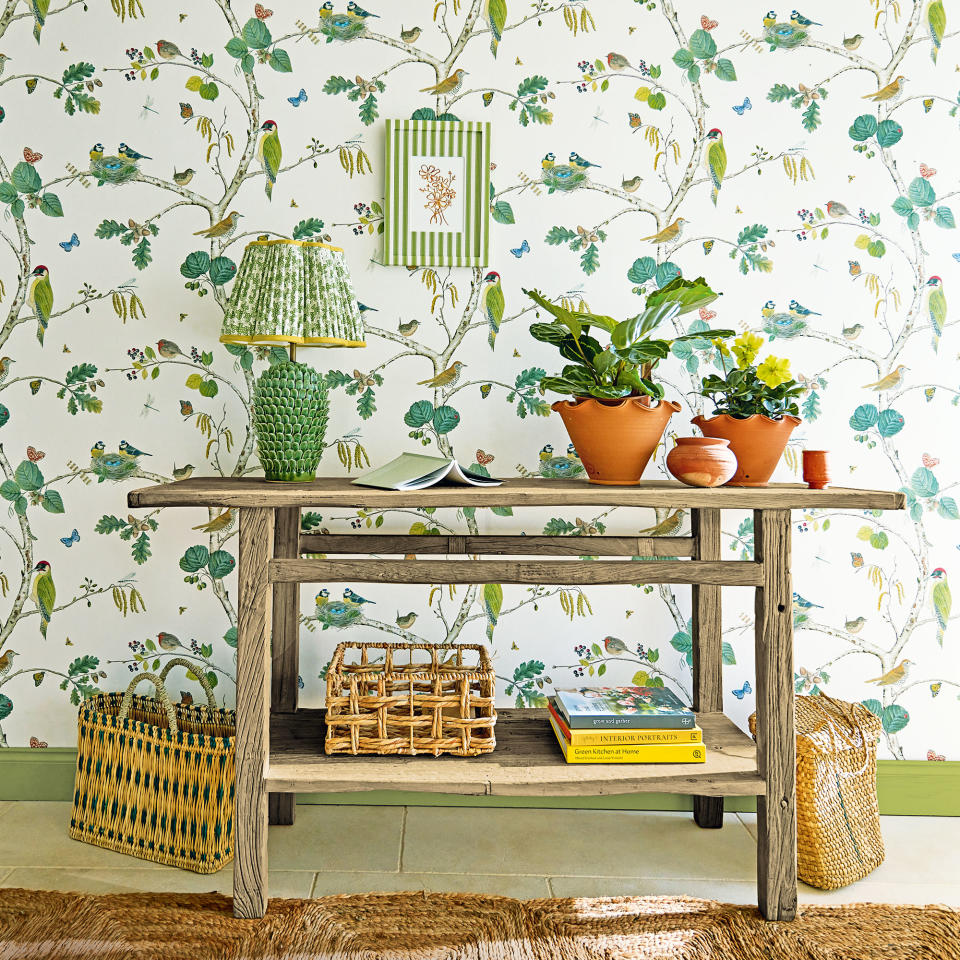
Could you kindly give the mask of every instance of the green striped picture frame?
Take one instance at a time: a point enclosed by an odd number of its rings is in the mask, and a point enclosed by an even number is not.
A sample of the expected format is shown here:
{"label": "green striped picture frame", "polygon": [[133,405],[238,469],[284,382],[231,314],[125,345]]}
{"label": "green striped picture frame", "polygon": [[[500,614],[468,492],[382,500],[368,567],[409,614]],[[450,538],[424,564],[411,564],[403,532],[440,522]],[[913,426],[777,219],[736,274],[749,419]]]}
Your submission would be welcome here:
{"label": "green striped picture frame", "polygon": [[490,122],[387,119],[386,124],[384,229],[383,264],[388,265],[449,267],[486,267],[489,257],[490,208]]}

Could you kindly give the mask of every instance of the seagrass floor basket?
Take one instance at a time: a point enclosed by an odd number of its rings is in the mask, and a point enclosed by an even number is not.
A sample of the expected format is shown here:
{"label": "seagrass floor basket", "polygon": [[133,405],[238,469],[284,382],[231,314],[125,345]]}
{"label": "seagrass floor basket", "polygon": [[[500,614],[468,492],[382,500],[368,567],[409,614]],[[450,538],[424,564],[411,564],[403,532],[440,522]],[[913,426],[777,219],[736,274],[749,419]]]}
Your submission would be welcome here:
{"label": "seagrass floor basket", "polygon": [[[125,693],[98,694],[82,703],[78,719],[78,757],[70,837],[133,856],[202,873],[213,873],[232,860],[235,777],[235,712],[219,708],[203,673],[196,673],[207,695],[207,706],[172,704],[163,683],[172,667],[180,665],[194,671],[196,665],[183,658],[170,659],[159,676],[144,671],[132,679]],[[154,697],[134,695],[133,690],[143,679],[154,683]]]}
{"label": "seagrass floor basket", "polygon": [[390,644],[347,642],[338,644],[327,672],[325,753],[330,754],[417,754],[473,756],[491,752],[495,746],[495,677],[485,646],[468,644]]}
{"label": "seagrass floor basket", "polygon": [[[877,746],[881,730],[881,720],[861,703],[853,704],[822,695],[796,697],[797,811],[798,877],[806,883],[821,889],[837,889],[863,878],[883,863],[885,853],[881,832],[876,786]],[[750,732],[756,734],[756,717],[755,713],[749,717]]]}

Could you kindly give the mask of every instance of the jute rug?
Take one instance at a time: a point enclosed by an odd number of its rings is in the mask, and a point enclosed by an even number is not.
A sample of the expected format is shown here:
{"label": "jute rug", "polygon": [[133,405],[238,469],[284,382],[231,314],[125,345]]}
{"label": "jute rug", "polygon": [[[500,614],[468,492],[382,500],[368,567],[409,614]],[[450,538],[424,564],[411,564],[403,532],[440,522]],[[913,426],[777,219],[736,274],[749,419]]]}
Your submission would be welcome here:
{"label": "jute rug", "polygon": [[139,894],[101,896],[0,889],[0,960],[259,960],[597,960],[897,960],[957,960],[960,956],[960,913],[941,906],[915,907],[867,904],[805,907],[792,923],[765,923],[755,908],[680,897],[518,900],[478,895],[408,893],[329,897],[316,900],[271,900],[267,917],[261,920],[234,920],[229,898],[218,895]]}

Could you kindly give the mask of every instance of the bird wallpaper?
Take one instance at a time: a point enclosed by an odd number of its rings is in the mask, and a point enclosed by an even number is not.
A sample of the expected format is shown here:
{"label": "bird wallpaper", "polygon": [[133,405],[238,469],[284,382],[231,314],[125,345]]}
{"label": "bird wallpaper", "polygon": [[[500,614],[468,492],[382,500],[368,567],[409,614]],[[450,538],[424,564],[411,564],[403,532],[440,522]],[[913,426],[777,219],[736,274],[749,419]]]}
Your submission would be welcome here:
{"label": "bird wallpaper", "polygon": [[[801,11],[723,0],[384,0],[256,3],[238,0],[3,0],[0,13],[0,747],[72,746],[77,704],[95,690],[122,690],[137,672],[183,655],[232,703],[236,640],[235,517],[231,511],[128,510],[127,490],[191,476],[241,477],[259,473],[251,414],[252,384],[279,349],[219,343],[220,324],[245,243],[260,236],[326,240],[344,248],[367,328],[367,349],[300,351],[331,386],[331,421],[320,473],[350,478],[405,451],[450,455],[492,475],[583,476],[583,468],[538,382],[557,371],[555,352],[529,335],[537,310],[521,289],[621,319],[639,313],[644,295],[679,276],[705,278],[722,297],[678,324],[676,333],[724,327],[752,334],[803,383],[802,417],[775,479],[799,480],[801,448],[829,449],[836,484],[905,490],[908,511],[794,513],[796,688],[863,702],[883,720],[882,757],[960,761],[954,733],[960,721],[960,630],[950,588],[960,575],[960,449],[960,341],[955,303],[960,301],[960,169],[960,6],[947,0],[811,0]],[[339,639],[485,642],[492,648],[501,705],[542,705],[554,687],[594,682],[665,685],[687,700],[692,692],[689,588],[366,584],[308,584],[302,592],[301,703],[321,705],[326,666]],[[387,117],[491,122],[491,257],[485,268],[382,267],[384,127]],[[672,534],[690,529],[684,511],[579,510],[569,514],[543,509],[304,511],[303,530],[413,533]],[[680,341],[657,372],[669,398],[682,403],[646,476],[665,476],[664,453],[708,404],[695,391],[717,357],[708,341]],[[754,707],[752,593],[724,591],[725,708],[743,727]],[[752,515],[725,513],[724,550],[730,559],[752,556]],[[185,675],[172,694],[198,690]]]}

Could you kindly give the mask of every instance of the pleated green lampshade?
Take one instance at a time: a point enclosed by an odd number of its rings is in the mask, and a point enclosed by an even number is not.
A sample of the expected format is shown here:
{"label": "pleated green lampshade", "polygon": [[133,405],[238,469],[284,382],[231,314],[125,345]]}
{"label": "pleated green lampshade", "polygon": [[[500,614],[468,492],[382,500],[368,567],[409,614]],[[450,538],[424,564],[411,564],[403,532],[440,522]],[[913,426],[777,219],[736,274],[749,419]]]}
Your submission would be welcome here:
{"label": "pleated green lampshade", "polygon": [[222,325],[220,341],[240,343],[267,343],[284,342],[307,346],[346,347],[365,347],[364,327],[342,249],[321,242],[274,239],[252,241],[245,249]]}

